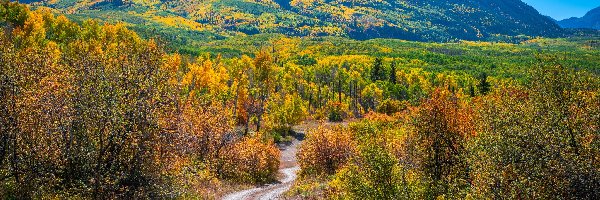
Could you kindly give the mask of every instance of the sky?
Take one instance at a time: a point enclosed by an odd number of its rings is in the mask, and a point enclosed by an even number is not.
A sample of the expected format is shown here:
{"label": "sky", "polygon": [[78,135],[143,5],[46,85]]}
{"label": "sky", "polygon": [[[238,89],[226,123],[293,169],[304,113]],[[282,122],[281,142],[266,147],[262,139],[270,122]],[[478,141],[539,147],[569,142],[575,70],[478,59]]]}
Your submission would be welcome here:
{"label": "sky", "polygon": [[600,6],[600,0],[521,0],[524,2],[532,6],[538,10],[541,14],[550,16],[555,19],[560,20],[572,17],[581,17],[585,15],[588,11],[592,9]]}

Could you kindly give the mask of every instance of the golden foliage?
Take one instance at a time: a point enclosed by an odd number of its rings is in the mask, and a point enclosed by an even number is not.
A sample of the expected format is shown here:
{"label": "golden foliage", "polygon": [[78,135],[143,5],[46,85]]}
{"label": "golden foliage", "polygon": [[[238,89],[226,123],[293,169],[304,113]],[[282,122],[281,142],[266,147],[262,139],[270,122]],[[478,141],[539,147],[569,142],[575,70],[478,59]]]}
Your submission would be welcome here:
{"label": "golden foliage", "polygon": [[297,156],[299,164],[302,169],[302,173],[306,175],[313,175],[334,174],[337,170],[346,165],[351,158],[356,155],[356,145],[349,132],[345,129],[340,127],[332,128],[320,127],[309,132],[306,139],[301,146]]}
{"label": "golden foliage", "polygon": [[277,172],[279,168],[279,162],[280,152],[272,142],[265,142],[257,137],[251,137],[249,138],[245,138],[229,147],[223,157],[222,173],[224,177],[229,178],[248,183],[267,183],[276,179]]}

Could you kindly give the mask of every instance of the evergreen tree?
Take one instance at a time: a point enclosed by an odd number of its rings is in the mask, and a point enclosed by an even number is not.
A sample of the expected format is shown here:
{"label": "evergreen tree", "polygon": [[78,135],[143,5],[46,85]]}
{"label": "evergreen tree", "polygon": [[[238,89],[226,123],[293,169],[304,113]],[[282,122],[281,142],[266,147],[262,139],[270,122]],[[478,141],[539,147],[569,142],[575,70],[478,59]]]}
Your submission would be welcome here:
{"label": "evergreen tree", "polygon": [[476,95],[475,91],[475,87],[471,84],[469,86],[469,94],[471,97],[475,97]]}
{"label": "evergreen tree", "polygon": [[488,77],[487,72],[486,74],[485,72],[481,74],[479,78],[479,82],[477,86],[477,87],[482,95],[486,95],[490,92],[491,88],[491,84],[489,83],[487,79]]}
{"label": "evergreen tree", "polygon": [[383,67],[383,62],[382,58],[376,58],[373,66],[371,70],[371,77],[372,81],[383,80],[387,79],[386,78],[385,71]]}
{"label": "evergreen tree", "polygon": [[389,76],[389,80],[392,84],[396,84],[397,80],[396,73],[396,62],[392,62]]}

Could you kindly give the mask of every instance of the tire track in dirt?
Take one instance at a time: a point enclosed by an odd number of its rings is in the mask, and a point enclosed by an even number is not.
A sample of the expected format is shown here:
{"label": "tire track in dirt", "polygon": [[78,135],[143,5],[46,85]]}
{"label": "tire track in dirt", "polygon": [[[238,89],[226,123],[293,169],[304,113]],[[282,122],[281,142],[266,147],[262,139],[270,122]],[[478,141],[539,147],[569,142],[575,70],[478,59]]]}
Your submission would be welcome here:
{"label": "tire track in dirt", "polygon": [[279,172],[282,176],[278,182],[267,185],[260,187],[254,188],[233,193],[228,195],[223,198],[223,200],[265,200],[280,199],[282,194],[289,190],[292,184],[297,177],[297,173],[300,169],[297,163],[296,155],[300,142],[298,139],[294,138],[290,145],[280,146],[281,152],[281,161],[280,168]]}

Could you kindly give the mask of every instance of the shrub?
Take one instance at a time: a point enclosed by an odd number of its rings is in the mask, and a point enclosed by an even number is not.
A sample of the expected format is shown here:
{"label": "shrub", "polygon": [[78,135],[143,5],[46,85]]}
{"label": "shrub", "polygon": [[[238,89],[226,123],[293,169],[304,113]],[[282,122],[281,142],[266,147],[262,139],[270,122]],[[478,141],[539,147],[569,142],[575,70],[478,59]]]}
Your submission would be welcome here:
{"label": "shrub", "polygon": [[328,109],[328,120],[331,122],[342,122],[346,116],[346,113],[344,112],[343,105],[340,103],[330,103],[328,106],[327,111]]}
{"label": "shrub", "polygon": [[[8,13],[0,14],[0,18],[8,17],[6,22],[15,23],[14,31],[0,33],[0,67],[2,83],[0,89],[0,133],[2,146],[0,156],[0,174],[3,178],[0,195],[24,199],[49,198],[55,194],[66,198],[78,196],[85,198],[161,198],[159,192],[170,185],[163,174],[163,166],[169,162],[168,157],[160,151],[171,145],[162,139],[170,129],[159,120],[162,114],[175,112],[174,89],[168,82],[170,74],[162,68],[165,54],[153,41],[145,41],[122,25],[100,25],[91,21],[84,22],[81,26],[70,22],[63,17],[55,18],[48,12],[40,10],[28,12],[26,7],[2,1],[0,11],[9,7]],[[57,35],[70,36],[68,40]]]}
{"label": "shrub", "polygon": [[179,150],[181,154],[194,157],[208,164],[215,164],[217,159],[221,156],[220,150],[233,143],[234,139],[232,136],[233,129],[231,125],[233,123],[231,115],[227,113],[217,106],[206,106],[199,103],[190,101],[183,106],[182,112],[180,118],[177,146],[173,148]]}
{"label": "shrub", "polygon": [[315,130],[309,132],[306,139],[301,146],[298,155],[298,160],[303,174],[312,175],[333,174],[344,165],[346,165],[350,158],[355,155],[355,143],[347,129],[337,128],[328,128],[320,127]]}
{"label": "shrub", "polygon": [[369,112],[364,116],[365,118],[359,122],[355,122],[349,123],[349,128],[352,135],[355,140],[360,143],[373,142],[378,142],[383,145],[385,145],[383,140],[387,140],[390,132],[388,130],[394,129],[397,124],[395,118],[384,114]]}
{"label": "shrub", "polygon": [[415,148],[421,152],[417,154],[417,160],[421,160],[420,165],[421,169],[429,179],[431,186],[428,192],[428,198],[435,198],[442,196],[457,198],[458,193],[468,187],[468,178],[469,180],[468,167],[466,161],[466,152],[465,145],[468,138],[474,134],[474,127],[472,117],[471,110],[460,102],[455,95],[444,89],[437,89],[432,94],[431,98],[425,101],[415,115],[413,124],[415,129],[414,135],[415,143]]}
{"label": "shrub", "polygon": [[386,114],[391,116],[396,113],[400,112],[408,108],[408,103],[404,101],[402,101],[391,99],[386,99],[377,107],[376,111],[379,113],[381,113]]}
{"label": "shrub", "polygon": [[422,199],[422,185],[417,177],[417,172],[399,164],[398,160],[389,152],[384,148],[378,145],[372,144],[361,146],[360,156],[353,161],[356,161],[340,170],[331,183],[331,193],[334,198],[347,199],[357,199],[361,198],[370,199]]}
{"label": "shrub", "polygon": [[507,88],[491,94],[482,99],[478,110],[479,118],[478,137],[471,146],[471,162],[473,178],[473,196],[484,199],[489,198],[553,199],[558,197],[562,199],[598,199],[600,195],[600,164],[599,160],[600,152],[593,144],[598,142],[598,114],[600,107],[598,96],[592,94],[598,91],[598,85],[591,85],[592,81],[581,81],[590,76],[563,67],[559,65],[545,66],[536,70],[529,90],[521,88]]}
{"label": "shrub", "polygon": [[224,183],[201,162],[195,162],[188,160],[183,160],[179,162],[184,165],[180,169],[172,178],[174,182],[173,189],[174,187],[174,194],[178,194],[177,198],[184,199],[214,199],[219,196],[220,196],[229,191],[223,189]]}
{"label": "shrub", "polygon": [[234,180],[247,183],[267,183],[276,180],[276,176],[278,172],[280,161],[280,150],[271,142],[264,142],[256,136],[252,138],[245,138],[226,149],[227,153],[223,154],[221,172],[223,178],[233,179]]}
{"label": "shrub", "polygon": [[268,103],[268,108],[269,112],[266,114],[265,121],[265,125],[267,130],[272,133],[273,137],[277,140],[275,141],[278,142],[290,135],[292,132],[292,126],[297,124],[301,122],[306,117],[307,113],[306,109],[304,105],[304,101],[297,95],[288,95],[284,97],[273,97],[273,100]]}

